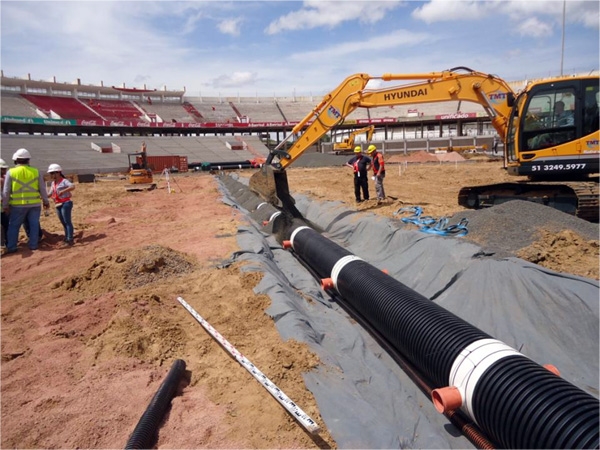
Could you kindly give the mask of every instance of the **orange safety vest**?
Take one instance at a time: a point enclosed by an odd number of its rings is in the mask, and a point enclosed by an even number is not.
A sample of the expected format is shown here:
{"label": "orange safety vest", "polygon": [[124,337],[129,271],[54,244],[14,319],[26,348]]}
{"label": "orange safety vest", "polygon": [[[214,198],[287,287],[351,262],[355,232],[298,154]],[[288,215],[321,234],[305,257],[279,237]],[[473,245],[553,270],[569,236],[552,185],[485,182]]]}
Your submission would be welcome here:
{"label": "orange safety vest", "polygon": [[56,204],[61,204],[71,200],[71,193],[69,192],[64,193],[59,196],[58,191],[57,193],[57,188],[64,179],[63,177],[59,183],[53,182],[52,181],[51,188],[51,196],[53,200],[54,200]]}
{"label": "orange safety vest", "polygon": [[12,183],[9,201],[9,205],[15,206],[34,205],[41,204],[41,199],[39,181],[39,173],[37,169],[33,167],[25,165],[19,165],[19,166],[9,169]]}
{"label": "orange safety vest", "polygon": [[378,152],[374,158],[373,159],[373,170],[375,175],[381,174],[385,174],[384,159],[382,154]]}

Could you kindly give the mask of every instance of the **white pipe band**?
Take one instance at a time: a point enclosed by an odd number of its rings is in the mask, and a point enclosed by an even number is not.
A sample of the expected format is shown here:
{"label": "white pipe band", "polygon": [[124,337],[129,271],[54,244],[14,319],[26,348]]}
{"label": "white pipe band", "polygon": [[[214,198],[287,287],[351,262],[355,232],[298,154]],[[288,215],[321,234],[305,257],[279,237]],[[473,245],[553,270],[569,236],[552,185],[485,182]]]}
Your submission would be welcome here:
{"label": "white pipe band", "polygon": [[463,408],[468,415],[476,422],[473,412],[473,393],[479,380],[485,371],[494,363],[503,358],[514,355],[521,355],[518,351],[495,339],[481,339],[469,345],[462,350],[455,360],[451,368],[449,379],[449,385],[457,387],[461,394],[463,401]]}
{"label": "white pipe band", "polygon": [[363,259],[357,256],[353,255],[348,255],[341,258],[337,261],[332,269],[331,276],[332,281],[336,289],[339,293],[337,286],[337,279],[341,271],[345,266],[351,262],[359,260],[362,261]]}
{"label": "white pipe band", "polygon": [[294,247],[294,239],[297,233],[302,230],[305,229],[311,229],[310,227],[306,226],[300,226],[293,231],[290,237],[290,241],[293,249]]}

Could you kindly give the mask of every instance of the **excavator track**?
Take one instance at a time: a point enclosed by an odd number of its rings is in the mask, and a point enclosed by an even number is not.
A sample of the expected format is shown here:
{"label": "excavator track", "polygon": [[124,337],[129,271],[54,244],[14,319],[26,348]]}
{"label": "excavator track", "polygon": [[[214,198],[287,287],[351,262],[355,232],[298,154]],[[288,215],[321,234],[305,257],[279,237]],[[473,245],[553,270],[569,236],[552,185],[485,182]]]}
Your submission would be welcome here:
{"label": "excavator track", "polygon": [[599,223],[599,185],[597,179],[593,181],[571,182],[559,182],[531,181],[464,187],[459,191],[458,200],[459,205],[471,209],[479,209],[496,205],[511,200],[526,200],[546,205],[591,222]]}

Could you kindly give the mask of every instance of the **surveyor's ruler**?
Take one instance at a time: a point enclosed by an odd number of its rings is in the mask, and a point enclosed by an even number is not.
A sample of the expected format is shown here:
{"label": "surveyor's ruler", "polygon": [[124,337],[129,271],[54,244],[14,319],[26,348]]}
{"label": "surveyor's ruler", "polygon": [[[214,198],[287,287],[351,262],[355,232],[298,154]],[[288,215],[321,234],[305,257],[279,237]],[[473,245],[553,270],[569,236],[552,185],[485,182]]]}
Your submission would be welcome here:
{"label": "surveyor's ruler", "polygon": [[284,408],[312,434],[320,432],[320,427],[278,387],[251,362],[244,356],[215,329],[204,319],[181,297],[176,298],[181,304],[205,329],[214,338],[245,368],[259,381]]}

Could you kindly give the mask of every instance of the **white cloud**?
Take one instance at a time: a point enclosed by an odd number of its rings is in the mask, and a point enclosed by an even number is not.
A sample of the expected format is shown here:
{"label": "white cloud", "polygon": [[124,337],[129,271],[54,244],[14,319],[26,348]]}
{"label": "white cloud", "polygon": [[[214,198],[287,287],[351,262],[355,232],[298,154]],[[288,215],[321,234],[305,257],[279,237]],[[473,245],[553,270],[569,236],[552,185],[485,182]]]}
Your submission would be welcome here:
{"label": "white cloud", "polygon": [[483,2],[475,0],[463,1],[432,0],[421,7],[417,8],[412,12],[412,16],[416,19],[421,20],[429,24],[437,22],[463,20],[477,20],[488,15],[490,10],[494,8],[496,2],[492,1],[488,2]]}
{"label": "white cloud", "polygon": [[329,46],[315,51],[303,52],[299,52],[292,55],[291,59],[298,61],[317,60],[336,58],[344,58],[354,54],[367,54],[371,51],[381,52],[385,52],[391,49],[413,46],[430,38],[427,33],[417,33],[404,30],[399,30],[388,34],[376,36],[366,39],[362,39]]}
{"label": "white cloud", "polygon": [[221,33],[230,35],[235,36],[240,36],[240,26],[242,21],[239,17],[235,19],[227,19],[222,21],[218,24],[218,28]]}
{"label": "white cloud", "polygon": [[553,30],[552,25],[546,22],[540,21],[537,17],[532,17],[525,20],[519,24],[517,28],[520,35],[525,36],[530,36],[536,38],[544,37],[552,35]]}
{"label": "white cloud", "polygon": [[222,75],[214,79],[211,83],[213,87],[220,88],[220,87],[227,88],[232,88],[252,85],[256,82],[257,78],[257,74],[253,72],[233,72],[232,74]]}
{"label": "white cloud", "polygon": [[396,0],[390,1],[333,1],[312,0],[304,2],[300,10],[291,12],[271,22],[265,31],[269,34],[275,34],[287,30],[298,30],[322,27],[331,28],[348,21],[357,20],[364,23],[375,23],[382,19],[388,12],[398,7],[402,2]]}

